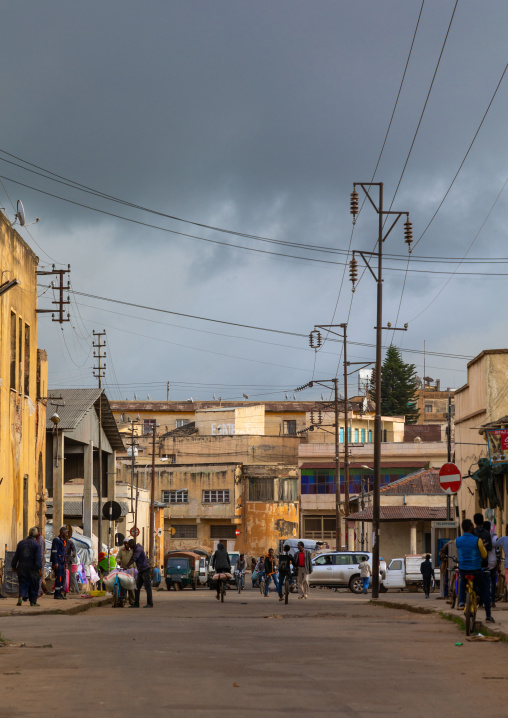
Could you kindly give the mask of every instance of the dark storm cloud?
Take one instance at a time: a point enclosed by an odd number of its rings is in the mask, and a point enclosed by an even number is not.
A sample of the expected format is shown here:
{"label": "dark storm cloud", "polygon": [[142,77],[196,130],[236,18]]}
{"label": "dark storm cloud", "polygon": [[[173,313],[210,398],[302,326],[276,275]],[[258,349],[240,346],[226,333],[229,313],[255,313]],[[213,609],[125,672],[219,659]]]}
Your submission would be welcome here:
{"label": "dark storm cloud", "polygon": [[[192,220],[279,239],[346,248],[350,237],[349,193],[353,181],[371,178],[394,104],[420,8],[421,2],[231,2],[86,3],[20,2],[3,8],[2,69],[3,105],[1,147],[60,174],[128,200]],[[23,197],[29,216],[43,217],[33,234],[50,256],[73,265],[72,286],[82,291],[190,313],[306,333],[316,323],[331,321],[344,268],[227,248],[114,220],[7,183],[12,198]],[[76,333],[66,327],[69,354],[58,329],[41,320],[41,344],[49,348],[53,381],[90,382],[87,332],[105,324],[119,382],[177,379],[192,381],[294,386],[307,380],[315,361],[304,340],[223,328],[82,299],[84,303],[170,323],[291,345],[292,349],[158,325],[82,306],[83,326],[74,307]],[[393,208],[410,210],[417,239],[445,193],[474,135],[506,63],[505,37],[508,9],[504,2],[490,2],[488,14],[477,2],[459,2],[437,77]],[[505,179],[507,88],[503,83],[454,188],[414,254],[460,257],[477,233]],[[497,301],[502,279],[456,277],[402,339],[402,346],[433,349],[470,355],[502,341],[488,309]],[[391,201],[418,122],[455,3],[426,1],[395,118],[378,171]],[[242,239],[158,217],[73,191],[0,162],[0,174],[114,213],[207,238],[293,255],[327,257]],[[408,273],[399,321],[414,319],[443,286],[446,276]],[[350,333],[353,340],[374,342],[374,287],[366,275],[352,303]],[[507,202],[503,195],[472,249],[471,256],[504,256]],[[385,272],[385,315],[394,321],[399,307],[403,274]],[[367,204],[354,234],[353,247],[372,248],[375,236],[375,216]],[[450,385],[463,383],[464,361],[433,359],[434,374]],[[339,357],[322,353],[317,357],[316,371],[334,375]],[[335,317],[342,322],[348,315],[352,293],[346,280]],[[386,251],[405,253],[400,230],[389,238]],[[354,347],[355,356],[371,358],[372,350]],[[449,266],[411,265],[444,270]]]}

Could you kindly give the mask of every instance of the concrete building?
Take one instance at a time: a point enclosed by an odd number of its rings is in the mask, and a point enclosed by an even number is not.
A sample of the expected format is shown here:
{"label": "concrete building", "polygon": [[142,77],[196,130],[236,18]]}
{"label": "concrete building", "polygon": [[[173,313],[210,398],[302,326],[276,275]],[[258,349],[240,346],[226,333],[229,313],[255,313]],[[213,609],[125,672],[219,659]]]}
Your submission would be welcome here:
{"label": "concrete building", "polygon": [[47,390],[47,357],[45,352],[37,349],[37,256],[12,227],[4,215],[0,212],[0,545],[11,551],[32,525],[44,526],[45,446],[45,426],[46,408],[44,398]]}
{"label": "concrete building", "polygon": [[[382,488],[380,494],[380,555],[388,562],[393,558],[401,557],[411,554],[430,553],[435,566],[439,565],[438,553],[442,545],[455,535],[453,529],[448,526],[446,511],[446,495],[440,488],[438,469],[423,469],[397,480]],[[355,549],[372,550],[372,491],[365,495],[355,498],[352,503],[353,512],[348,519],[348,531],[354,534]]]}
{"label": "concrete building", "polygon": [[[51,420],[52,411],[48,413],[46,424],[47,437],[46,446],[46,486],[51,499],[53,522],[58,527],[64,523],[64,498],[65,484],[72,479],[80,479],[83,483],[82,525],[85,536],[91,536],[92,532],[97,534],[97,520],[94,521],[93,506],[94,497],[98,496],[99,481],[102,482],[103,503],[116,497],[115,475],[116,471],[116,451],[124,452],[124,447],[106,395],[102,389],[53,389],[49,394],[48,403],[58,409],[59,423],[55,424]],[[99,459],[99,440],[101,444],[102,462]],[[105,544],[107,535],[105,527],[102,538]],[[102,463],[102,476],[99,471]]]}
{"label": "concrete building", "polygon": [[485,438],[485,429],[501,425],[508,414],[508,349],[494,349],[483,351],[467,364],[467,383],[455,391],[455,460],[463,477],[462,487],[458,494],[459,518],[472,517],[475,512],[482,510],[490,518],[495,518],[498,529],[504,532],[506,518],[504,498],[507,492],[507,482],[506,475],[503,471],[492,476],[492,480],[498,485],[499,493],[503,498],[503,504],[495,510],[481,504],[476,481],[468,476],[476,471],[480,460],[486,460],[488,469],[490,465],[487,444]]}

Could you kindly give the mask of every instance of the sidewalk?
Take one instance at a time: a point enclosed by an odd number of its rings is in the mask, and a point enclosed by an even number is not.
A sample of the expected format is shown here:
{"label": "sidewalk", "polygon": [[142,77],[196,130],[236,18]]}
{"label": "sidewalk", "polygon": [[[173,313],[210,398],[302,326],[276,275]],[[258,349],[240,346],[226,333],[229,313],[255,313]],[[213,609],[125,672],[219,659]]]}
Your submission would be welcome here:
{"label": "sidewalk", "polygon": [[[440,597],[438,592],[430,595],[429,599],[425,599],[423,592],[416,593],[395,591],[389,591],[381,595],[379,599],[371,600],[374,604],[392,608],[399,608],[418,613],[438,613],[449,618],[458,619],[463,618],[463,609],[451,608],[448,600]],[[495,624],[484,623],[485,613],[483,607],[478,610],[477,632],[488,633],[508,640],[508,603],[500,602],[492,610],[492,616],[495,620]]]}
{"label": "sidewalk", "polygon": [[109,605],[112,601],[112,597],[107,595],[102,597],[82,598],[73,594],[69,594],[67,600],[55,600],[53,596],[42,595],[38,600],[40,607],[31,607],[28,602],[23,602],[21,607],[16,606],[18,598],[6,598],[0,599],[0,617],[19,615],[30,615],[53,614],[57,613],[70,615],[85,611],[92,607]]}

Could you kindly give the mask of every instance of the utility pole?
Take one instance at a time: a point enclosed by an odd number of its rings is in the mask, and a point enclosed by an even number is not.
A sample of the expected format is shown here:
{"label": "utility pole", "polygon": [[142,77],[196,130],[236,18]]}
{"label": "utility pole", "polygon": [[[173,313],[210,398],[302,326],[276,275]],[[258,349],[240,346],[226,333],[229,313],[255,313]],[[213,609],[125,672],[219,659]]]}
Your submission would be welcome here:
{"label": "utility pole", "polygon": [[150,537],[149,552],[149,560],[150,566],[154,566],[154,552],[155,536],[154,538],[155,526],[154,506],[155,498],[155,456],[156,434],[156,427],[155,423],[152,427],[152,468],[151,489],[150,510],[149,533]]}
{"label": "utility pole", "polygon": [[171,382],[167,381],[167,388],[166,386],[167,392],[167,400],[169,403],[169,395],[170,387],[170,383]]}
{"label": "utility pole", "polygon": [[99,477],[97,490],[98,496],[98,509],[97,513],[98,519],[98,540],[99,552],[102,551],[102,484],[103,480],[102,461],[102,397],[103,393],[102,388],[102,380],[105,375],[106,364],[103,364],[103,359],[107,356],[104,350],[106,343],[105,337],[106,333],[104,329],[101,333],[93,331],[93,339],[97,338],[97,345],[93,340],[93,348],[98,350],[93,353],[94,358],[97,359],[97,366],[93,365],[93,376],[98,379],[98,385],[100,390],[99,403],[99,434],[98,441],[99,463]]}
{"label": "utility pole", "polygon": [[134,514],[134,526],[137,527],[137,497],[134,505],[134,486],[135,464],[135,448],[137,444],[134,437],[135,437],[134,428],[138,421],[135,420],[130,421],[131,427],[130,433],[131,443],[127,445],[131,447],[131,481],[130,504],[130,512],[128,513]]}
{"label": "utility pole", "polygon": [[66,270],[60,269],[58,271],[53,263],[51,271],[37,271],[35,275],[39,276],[56,275],[59,279],[59,284],[55,287],[52,282],[52,287],[58,291],[58,299],[52,301],[51,303],[58,306],[56,313],[57,315],[55,319],[55,310],[51,309],[47,310],[43,309],[37,309],[35,313],[52,313],[52,321],[61,323],[70,321],[70,315],[64,316],[64,306],[70,304],[70,298],[68,294],[66,301],[64,298],[64,291],[70,291],[70,283],[64,284],[64,275],[70,273],[70,264]]}
{"label": "utility pole", "polygon": [[[450,464],[452,460],[451,445],[451,396],[449,391],[448,393],[448,401],[447,424],[447,460]],[[451,511],[451,495],[447,492],[447,520],[452,520]]]}
{"label": "utility pole", "polygon": [[[379,544],[380,512],[381,445],[381,382],[382,360],[382,311],[383,287],[382,270],[383,244],[401,217],[406,214],[406,221],[404,225],[405,240],[410,251],[412,240],[412,226],[409,220],[409,213],[385,210],[383,206],[383,182],[371,182],[365,183],[355,182],[351,196],[350,211],[353,216],[353,225],[359,213],[357,186],[360,186],[378,215],[378,227],[377,252],[371,252],[354,250],[350,265],[350,275],[354,292],[357,279],[357,262],[355,254],[359,253],[377,284],[376,358],[375,408],[374,447],[373,523],[373,536],[372,597],[379,598],[379,564],[380,548]],[[394,219],[387,232],[383,234],[384,218],[390,215],[394,215]],[[369,191],[373,186],[378,187],[379,194],[377,205],[370,195]],[[377,257],[377,276],[370,264],[366,256]],[[387,329],[393,330],[398,329],[388,325]]]}

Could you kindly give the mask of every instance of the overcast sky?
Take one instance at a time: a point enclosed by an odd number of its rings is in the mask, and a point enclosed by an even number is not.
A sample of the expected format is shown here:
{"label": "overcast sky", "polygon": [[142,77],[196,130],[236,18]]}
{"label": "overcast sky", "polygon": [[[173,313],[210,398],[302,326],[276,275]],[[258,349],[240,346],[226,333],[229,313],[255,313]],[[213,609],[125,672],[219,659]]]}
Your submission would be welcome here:
{"label": "overcast sky", "polygon": [[[348,202],[353,181],[371,181],[393,111],[421,7],[421,0],[312,0],[216,0],[76,3],[20,1],[3,4],[1,53],[2,115],[0,149],[95,190],[181,219],[277,240],[347,251],[353,230]],[[198,316],[304,334],[316,324],[348,321],[351,341],[375,344],[375,283],[367,271],[353,296],[347,272],[337,304],[346,255],[277,245],[201,227],[149,213],[70,188],[2,161],[21,162],[0,152],[0,174],[11,201],[23,200],[28,222],[40,216],[40,223],[20,232],[38,254],[42,265],[71,263],[71,284],[75,291]],[[107,330],[106,387],[111,398],[165,398],[168,380],[171,398],[280,398],[311,379],[336,376],[342,345],[328,342],[315,357],[306,338],[205,322],[72,295],[71,322],[62,326],[41,315],[38,344],[49,351],[51,387],[92,386],[91,330]],[[401,222],[385,242],[384,251],[403,259],[386,259],[384,290],[384,323],[401,324],[409,322],[409,331],[395,333],[394,342],[421,354],[403,353],[423,377],[423,350],[472,357],[484,349],[505,347],[504,290],[508,271],[508,263],[422,263],[417,257],[475,258],[506,258],[508,190],[501,192],[508,175],[506,131],[508,81],[505,77],[451,191],[413,254],[407,279],[400,302],[407,254]],[[460,0],[393,209],[410,212],[417,240],[441,202],[474,137],[505,68],[508,3]],[[455,6],[454,0],[425,0],[402,90],[375,180],[384,181],[387,209],[391,202],[413,140]],[[467,359],[428,355],[425,373],[446,387],[464,384]],[[367,202],[355,227],[351,248],[373,250],[378,218]],[[11,180],[140,222],[262,252],[233,248],[131,223],[44,195]],[[374,359],[374,348],[350,345],[350,360]],[[0,204],[12,222],[14,211],[0,186]],[[50,306],[51,290],[39,299],[41,309]],[[301,393],[302,398],[318,397],[321,390]],[[487,276],[463,275],[459,272],[484,272]]]}

